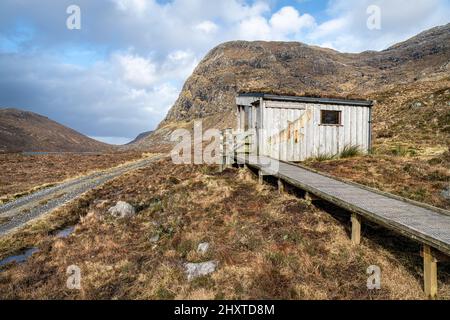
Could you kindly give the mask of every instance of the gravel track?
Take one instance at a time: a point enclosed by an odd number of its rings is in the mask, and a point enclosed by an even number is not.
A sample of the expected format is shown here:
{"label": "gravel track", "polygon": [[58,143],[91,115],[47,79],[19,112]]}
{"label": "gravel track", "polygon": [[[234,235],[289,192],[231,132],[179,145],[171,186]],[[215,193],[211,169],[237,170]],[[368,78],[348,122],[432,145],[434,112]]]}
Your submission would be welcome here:
{"label": "gravel track", "polygon": [[151,157],[100,172],[96,172],[89,175],[73,179],[55,186],[40,190],[18,199],[0,206],[0,221],[6,221],[0,224],[0,236],[4,235],[34,219],[55,209],[77,198],[86,192],[107,182],[125,173],[142,168],[161,158],[161,156]]}

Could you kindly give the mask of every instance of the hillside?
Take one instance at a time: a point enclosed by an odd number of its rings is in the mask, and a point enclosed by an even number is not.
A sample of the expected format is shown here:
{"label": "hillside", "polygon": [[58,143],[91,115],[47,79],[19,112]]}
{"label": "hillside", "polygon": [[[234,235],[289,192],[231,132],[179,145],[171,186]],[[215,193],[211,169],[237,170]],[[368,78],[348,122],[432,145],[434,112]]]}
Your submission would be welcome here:
{"label": "hillside", "polygon": [[[210,117],[217,118],[209,124],[221,127],[232,125],[236,93],[240,91],[271,91],[302,95],[318,95],[369,98],[377,101],[374,111],[374,131],[376,136],[388,130],[390,138],[395,140],[398,134],[404,134],[403,126],[416,133],[412,135],[414,142],[421,143],[423,137],[422,132],[433,132],[426,138],[437,140],[448,139],[448,126],[450,89],[450,23],[421,33],[410,39],[379,52],[369,51],[358,54],[348,54],[295,42],[257,42],[235,41],[222,44],[210,51],[200,63],[186,82],[177,100],[155,134],[139,143],[140,147],[149,147],[154,145],[156,135],[159,141],[167,138],[170,128],[187,125],[192,119]],[[436,112],[440,113],[436,120]],[[414,117],[408,117],[413,113]]]}
{"label": "hillside", "polygon": [[40,151],[51,152],[97,152],[101,151],[112,150],[112,147],[106,144],[90,138],[74,130],[69,128],[38,114],[11,108],[0,109],[0,152]]}
{"label": "hillside", "polygon": [[147,137],[152,134],[153,131],[146,131],[141,133],[137,136],[136,137],[135,139],[128,143],[126,144],[129,145],[136,143],[141,140]]}

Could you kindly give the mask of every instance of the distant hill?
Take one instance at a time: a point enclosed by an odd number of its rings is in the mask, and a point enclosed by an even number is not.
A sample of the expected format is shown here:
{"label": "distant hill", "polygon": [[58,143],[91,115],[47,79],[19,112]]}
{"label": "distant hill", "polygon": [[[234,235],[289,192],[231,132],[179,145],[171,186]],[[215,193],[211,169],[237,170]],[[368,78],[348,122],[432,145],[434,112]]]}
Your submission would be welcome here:
{"label": "distant hill", "polygon": [[134,140],[126,144],[127,145],[131,145],[136,143],[146,138],[154,132],[152,131],[148,131],[146,132],[140,133]]}
{"label": "distant hill", "polygon": [[[382,51],[368,51],[357,54],[341,53],[337,51],[308,45],[298,42],[233,41],[222,44],[211,50],[198,65],[191,76],[187,80],[177,100],[160,126],[151,136],[139,142],[141,148],[151,147],[164,141],[169,142],[170,132],[196,118],[209,119],[209,127],[224,128],[235,124],[234,111],[236,94],[241,91],[260,91],[289,94],[368,98],[377,101],[374,111],[374,135],[387,133],[395,140],[397,135],[406,134],[420,142],[425,138],[444,142],[448,137],[448,125],[444,123],[450,115],[448,110],[450,81],[450,23],[422,32],[416,36]],[[204,122],[203,129],[209,128]],[[422,132],[427,132],[427,136],[423,137]],[[423,106],[410,108],[414,105]],[[414,130],[417,134],[411,135]]]}
{"label": "distant hill", "polygon": [[112,150],[112,146],[92,139],[74,130],[64,126],[48,118],[35,113],[12,108],[0,109],[0,152],[42,151],[45,152],[95,152]]}

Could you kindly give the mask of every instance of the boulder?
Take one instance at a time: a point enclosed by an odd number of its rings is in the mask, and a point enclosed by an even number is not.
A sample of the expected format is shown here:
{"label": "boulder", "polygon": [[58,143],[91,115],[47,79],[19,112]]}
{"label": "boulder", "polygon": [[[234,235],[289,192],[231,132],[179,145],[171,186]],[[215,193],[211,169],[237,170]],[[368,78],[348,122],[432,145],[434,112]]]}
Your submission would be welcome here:
{"label": "boulder", "polygon": [[198,244],[197,252],[201,254],[206,254],[209,249],[210,245],[209,243],[205,242]]}
{"label": "boulder", "polygon": [[209,262],[197,263],[186,263],[185,266],[185,272],[187,275],[188,282],[196,278],[207,275],[213,273],[216,269],[218,265],[218,261],[207,261]]}
{"label": "boulder", "polygon": [[423,103],[419,101],[413,101],[415,102],[411,103],[410,107],[414,109],[417,109],[422,107],[423,105]]}
{"label": "boulder", "polygon": [[159,234],[156,234],[156,235],[150,238],[149,241],[152,243],[156,243],[158,242],[160,238]]}
{"label": "boulder", "polygon": [[108,213],[117,218],[130,218],[134,216],[135,216],[136,212],[133,206],[126,202],[120,201],[115,205],[116,206],[109,208]]}
{"label": "boulder", "polygon": [[450,200],[450,186],[449,186],[441,191],[441,195],[444,199],[449,200]]}

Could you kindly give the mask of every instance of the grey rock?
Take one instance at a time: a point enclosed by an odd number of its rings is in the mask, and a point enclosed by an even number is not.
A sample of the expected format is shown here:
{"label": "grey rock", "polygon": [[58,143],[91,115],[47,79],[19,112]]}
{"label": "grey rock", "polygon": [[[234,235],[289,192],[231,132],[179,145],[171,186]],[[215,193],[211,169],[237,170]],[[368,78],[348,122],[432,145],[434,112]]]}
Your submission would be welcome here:
{"label": "grey rock", "polygon": [[112,207],[108,210],[108,213],[115,217],[120,218],[129,218],[134,217],[136,213],[135,208],[126,202],[120,201],[118,202],[117,202],[116,206]]}
{"label": "grey rock", "polygon": [[196,278],[207,275],[213,273],[216,269],[218,265],[218,261],[207,261],[209,262],[197,263],[186,263],[185,266],[185,272],[187,275],[188,282]]}
{"label": "grey rock", "polygon": [[423,103],[419,101],[416,101],[411,104],[411,108],[417,109],[422,107],[423,105]]}
{"label": "grey rock", "polygon": [[442,190],[441,192],[441,196],[447,200],[450,200],[450,186],[448,186],[448,187]]}
{"label": "grey rock", "polygon": [[205,242],[198,244],[197,252],[201,254],[205,254],[209,250],[210,244],[206,242]]}
{"label": "grey rock", "polygon": [[158,234],[154,236],[149,239],[151,243],[155,243],[158,242],[160,238],[159,234]]}

